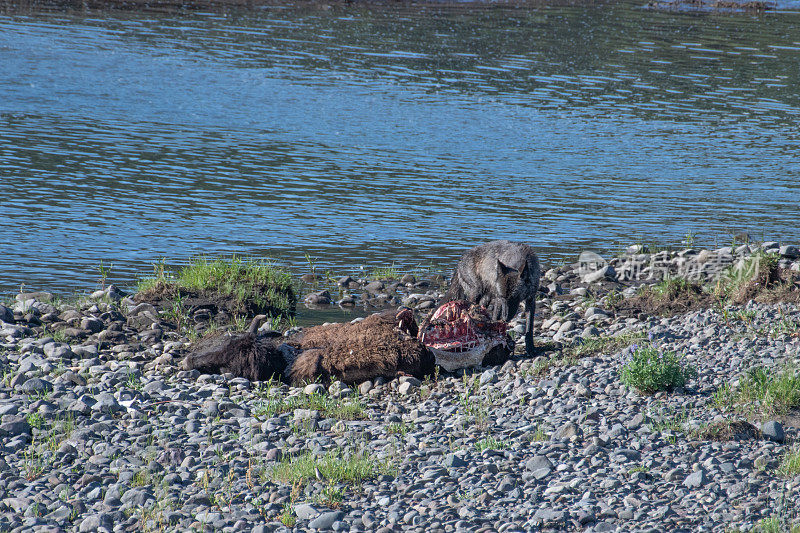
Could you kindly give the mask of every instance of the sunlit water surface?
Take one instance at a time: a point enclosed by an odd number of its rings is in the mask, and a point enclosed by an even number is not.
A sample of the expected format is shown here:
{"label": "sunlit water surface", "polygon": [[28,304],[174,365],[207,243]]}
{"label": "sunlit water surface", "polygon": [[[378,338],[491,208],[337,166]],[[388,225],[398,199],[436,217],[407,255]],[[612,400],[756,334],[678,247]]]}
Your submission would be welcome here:
{"label": "sunlit water surface", "polygon": [[299,273],[307,270],[306,253],[318,269],[344,274],[394,262],[402,271],[425,265],[448,270],[465,247],[497,237],[531,242],[548,264],[572,258],[585,247],[607,253],[638,240],[679,244],[690,231],[705,245],[729,244],[728,231],[748,231],[752,237],[799,242],[800,15],[790,12],[747,14],[657,12],[628,2],[586,7],[272,7],[240,12],[169,15],[122,13],[0,15],[0,289],[5,295],[21,286],[60,291],[88,290],[96,286],[98,263],[113,264],[109,279],[129,286],[161,257],[177,265],[200,253],[272,256]]}

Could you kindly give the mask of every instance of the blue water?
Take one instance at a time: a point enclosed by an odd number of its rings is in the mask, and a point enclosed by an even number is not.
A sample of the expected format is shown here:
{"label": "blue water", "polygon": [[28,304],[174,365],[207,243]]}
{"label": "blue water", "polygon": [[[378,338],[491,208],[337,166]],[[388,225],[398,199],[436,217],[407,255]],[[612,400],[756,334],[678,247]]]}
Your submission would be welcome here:
{"label": "blue water", "polygon": [[271,256],[300,273],[307,270],[306,253],[313,257],[318,269],[344,274],[393,263],[405,270],[424,264],[447,270],[466,247],[497,237],[530,242],[549,264],[574,259],[583,248],[609,253],[638,240],[679,245],[690,231],[705,246],[729,244],[731,232],[748,232],[752,237],[800,243],[799,213],[800,15],[788,11],[761,14],[661,12],[626,2],[602,6],[506,8],[444,7],[274,7],[225,13],[168,14],[108,12],[86,14],[8,13],[0,16],[0,217],[0,291],[8,293],[20,287],[66,291],[93,289],[98,279],[97,263],[112,264],[111,280],[129,286],[161,257],[177,265],[200,253]]}

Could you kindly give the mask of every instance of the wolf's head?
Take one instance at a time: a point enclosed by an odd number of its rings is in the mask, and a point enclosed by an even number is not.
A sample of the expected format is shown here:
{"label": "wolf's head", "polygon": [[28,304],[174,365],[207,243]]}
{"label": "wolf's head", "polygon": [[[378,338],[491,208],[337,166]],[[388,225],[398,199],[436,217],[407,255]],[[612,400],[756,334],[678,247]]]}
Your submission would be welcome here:
{"label": "wolf's head", "polygon": [[528,262],[523,262],[522,268],[515,268],[507,265],[497,258],[496,290],[499,297],[510,299],[526,290],[525,285],[528,275]]}

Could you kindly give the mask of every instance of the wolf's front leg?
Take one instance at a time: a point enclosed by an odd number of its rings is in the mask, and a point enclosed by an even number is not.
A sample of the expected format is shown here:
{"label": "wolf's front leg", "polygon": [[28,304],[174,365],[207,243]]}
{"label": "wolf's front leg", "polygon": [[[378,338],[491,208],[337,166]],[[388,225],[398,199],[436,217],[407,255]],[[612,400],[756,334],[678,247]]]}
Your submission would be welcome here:
{"label": "wolf's front leg", "polygon": [[526,352],[528,357],[533,357],[534,353],[533,331],[535,308],[535,296],[531,296],[526,301],[526,307],[528,311],[528,315],[526,321],[526,329],[525,338]]}

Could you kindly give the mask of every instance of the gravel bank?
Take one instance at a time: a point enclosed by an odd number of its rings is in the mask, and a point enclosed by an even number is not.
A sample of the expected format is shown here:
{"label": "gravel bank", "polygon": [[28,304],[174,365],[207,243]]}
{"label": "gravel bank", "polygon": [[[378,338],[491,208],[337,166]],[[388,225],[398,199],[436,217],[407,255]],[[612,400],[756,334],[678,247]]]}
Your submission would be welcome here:
{"label": "gravel bank", "polygon": [[[606,304],[610,290],[633,294],[624,266],[643,250],[630,250],[627,255],[587,271],[574,266],[547,271],[537,319],[537,344],[548,347],[533,361],[520,355],[504,365],[419,382],[412,378],[360,384],[354,392],[338,383],[297,388],[178,370],[189,341],[168,327],[153,307],[135,303],[114,290],[72,305],[55,302],[49,293],[22,293],[10,307],[0,307],[0,447],[0,531],[123,531],[162,530],[285,531],[293,520],[295,529],[349,531],[521,531],[540,530],[633,531],[752,529],[764,518],[788,523],[800,519],[799,476],[779,469],[798,437],[798,414],[723,410],[713,393],[755,365],[776,369],[800,362],[800,311],[795,304],[752,304],[724,309],[704,309],[673,317],[617,316]],[[699,372],[683,389],[644,396],[620,383],[619,370],[631,342],[650,342],[683,355]],[[320,465],[307,482],[283,481],[302,472],[295,460],[308,456],[363,460],[362,482],[344,482]],[[724,442],[700,437],[707,425],[724,420],[747,420],[764,432]],[[578,359],[569,355],[586,339],[601,339],[610,347]],[[713,250],[720,269],[752,251]],[[676,271],[703,253],[696,251],[663,258]],[[798,269],[796,250],[780,247],[782,267]],[[308,404],[309,392],[323,392],[325,399]],[[416,300],[430,301],[435,290]]]}

